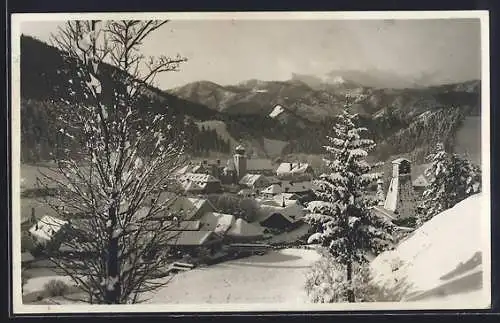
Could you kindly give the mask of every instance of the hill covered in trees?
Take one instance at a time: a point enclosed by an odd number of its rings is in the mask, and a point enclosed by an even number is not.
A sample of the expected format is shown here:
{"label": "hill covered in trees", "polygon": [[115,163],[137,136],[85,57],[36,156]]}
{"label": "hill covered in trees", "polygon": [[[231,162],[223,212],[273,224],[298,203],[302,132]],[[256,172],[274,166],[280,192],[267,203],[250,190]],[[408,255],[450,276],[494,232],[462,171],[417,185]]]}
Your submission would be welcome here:
{"label": "hill covered in trees", "polygon": [[[195,82],[179,88],[165,91],[151,86],[146,90],[137,108],[143,110],[145,115],[153,111],[160,111],[169,114],[178,133],[184,135],[190,154],[201,156],[215,152],[229,154],[238,142],[242,142],[257,155],[275,157],[291,154],[322,154],[326,138],[332,128],[333,118],[341,111],[346,94],[354,95],[360,99],[352,108],[359,114],[362,124],[368,128],[371,136],[378,144],[375,158],[385,160],[396,155],[406,155],[418,162],[423,162],[423,158],[437,142],[445,142],[448,148],[455,148],[458,130],[462,129],[461,136],[466,137],[462,125],[466,117],[480,117],[480,81],[476,81],[423,88],[383,89],[367,86],[340,76],[335,76],[335,82],[311,85],[306,77],[293,77],[290,81],[271,82],[252,80],[229,86],[224,86],[206,81]],[[71,71],[67,69],[57,49],[30,37],[21,36],[21,144],[22,162],[35,162],[48,159],[51,153],[60,149],[78,149],[78,147],[68,147],[58,130],[57,112],[67,89]],[[269,114],[277,104],[285,109],[277,118],[271,118]],[[224,124],[224,135],[214,128],[199,125],[200,124]],[[111,66],[104,66],[108,73],[115,72]],[[269,141],[281,144],[271,146],[280,148],[270,149]],[[471,133],[470,138],[480,137],[478,133]]]}

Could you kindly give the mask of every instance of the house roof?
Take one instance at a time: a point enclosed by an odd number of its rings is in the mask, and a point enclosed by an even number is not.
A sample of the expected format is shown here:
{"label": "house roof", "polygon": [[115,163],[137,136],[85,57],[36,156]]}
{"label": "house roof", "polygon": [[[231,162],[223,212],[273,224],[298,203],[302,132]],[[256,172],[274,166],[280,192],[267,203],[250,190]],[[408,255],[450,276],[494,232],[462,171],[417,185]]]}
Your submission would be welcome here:
{"label": "house roof", "polygon": [[60,231],[64,226],[68,224],[68,221],[62,220],[51,216],[45,215],[34,225],[28,231],[35,237],[42,240],[50,241],[56,233]]}
{"label": "house roof", "polygon": [[195,231],[200,230],[201,226],[201,222],[198,220],[194,221],[193,220],[189,221],[178,221],[180,222],[172,221],[165,221],[164,224],[167,228],[168,231]]}
{"label": "house roof", "polygon": [[247,222],[242,219],[237,219],[235,222],[227,232],[227,235],[233,237],[247,237],[245,238],[253,237],[257,238],[258,237],[262,237],[263,235],[263,229],[260,225],[252,224],[251,224]]}
{"label": "house roof", "polygon": [[237,192],[239,193],[236,194],[241,195],[251,195],[255,192],[253,190],[248,188],[244,188]]}
{"label": "house roof", "polygon": [[263,189],[262,193],[269,194],[278,194],[283,192],[282,187],[278,184],[272,184],[264,190]]}
{"label": "house roof", "polygon": [[403,162],[404,161],[410,163],[411,163],[409,159],[403,158],[398,158],[394,160],[393,159],[392,164],[399,164]]}
{"label": "house roof", "polygon": [[166,238],[170,240],[166,241],[168,245],[181,246],[200,246],[206,244],[210,240],[214,239],[215,240],[221,240],[214,232],[210,231],[179,231],[175,232],[169,231],[171,232],[166,232]]}
{"label": "house roof", "polygon": [[175,171],[175,174],[179,175],[183,175],[187,173],[190,170],[191,166],[192,165],[186,165],[180,168]]}
{"label": "house roof", "polygon": [[262,175],[258,174],[247,174],[243,176],[239,182],[240,185],[253,186],[259,180],[264,179],[266,178]]}
{"label": "house roof", "polygon": [[305,173],[309,168],[310,170],[310,165],[307,163],[302,163],[298,162],[292,163],[286,162],[280,164],[276,171],[277,175],[299,174],[301,174]]}
{"label": "house roof", "polygon": [[300,198],[298,197],[301,197],[294,193],[281,193],[275,196],[274,195],[274,199],[279,201],[281,202],[283,198],[286,200],[296,200]]}
{"label": "house roof", "polygon": [[203,190],[204,187],[202,187],[202,185],[200,185],[193,181],[187,181],[183,183],[183,189],[186,191],[198,191]]}
{"label": "house roof", "polygon": [[220,182],[220,180],[209,174],[188,173],[187,173],[181,177],[181,181],[188,182],[186,181],[191,181],[199,183],[219,182]]}
{"label": "house roof", "polygon": [[217,233],[225,233],[233,224],[235,220],[234,215],[215,212],[208,212],[202,217],[201,221],[205,228],[207,226],[212,230]]}
{"label": "house roof", "polygon": [[413,182],[413,186],[416,187],[425,187],[429,185],[429,180],[425,177],[426,176],[422,174],[416,178]]}
{"label": "house roof", "polygon": [[[183,221],[192,220],[196,220],[195,217],[200,216],[199,211],[207,204],[211,210],[215,210],[215,208],[209,201],[205,199],[195,198],[189,198],[180,196],[170,199],[165,205],[165,210],[162,212],[157,214],[154,218],[160,218],[165,217],[170,214],[179,216]],[[149,210],[149,208],[143,208],[137,212],[147,213]]]}
{"label": "house roof", "polygon": [[313,189],[313,183],[310,181],[302,181],[300,182],[283,182],[282,186],[287,193],[300,193],[309,191]]}
{"label": "house roof", "polygon": [[264,221],[274,214],[279,214],[285,218],[285,219],[291,223],[294,223],[302,219],[305,214],[305,210],[301,206],[294,204],[290,204],[285,207],[270,205],[261,205],[261,206],[258,212],[258,222],[262,222]]}
{"label": "house roof", "polygon": [[275,219],[277,218],[288,223],[288,224],[292,224],[296,222],[296,221],[286,215],[282,213],[277,212],[273,212],[264,217],[259,220],[259,224],[264,226],[268,226],[271,219]]}
{"label": "house roof", "polygon": [[251,158],[247,159],[247,171],[251,172],[252,171],[273,171],[274,169],[272,162],[270,159],[255,158]]}

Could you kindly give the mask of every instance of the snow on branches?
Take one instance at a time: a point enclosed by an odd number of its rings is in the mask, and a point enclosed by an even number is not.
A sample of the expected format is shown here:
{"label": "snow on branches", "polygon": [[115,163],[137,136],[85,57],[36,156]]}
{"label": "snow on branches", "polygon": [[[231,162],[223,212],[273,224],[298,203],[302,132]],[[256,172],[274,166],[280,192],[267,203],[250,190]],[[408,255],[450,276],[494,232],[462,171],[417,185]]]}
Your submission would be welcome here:
{"label": "snow on branches", "polygon": [[[63,217],[78,213],[83,221],[70,219],[72,229],[64,244],[68,249],[94,254],[83,262],[65,253],[50,255],[52,260],[70,276],[80,284],[89,297],[87,301],[94,303],[134,303],[139,301],[139,295],[163,285],[154,281],[155,275],[166,265],[167,249],[164,244],[168,238],[164,233],[167,224],[151,221],[166,210],[167,202],[159,199],[162,189],[173,181],[173,170],[181,165],[184,149],[183,140],[171,125],[172,121],[165,112],[169,108],[141,111],[146,91],[159,73],[178,70],[179,64],[187,60],[181,57],[169,58],[164,56],[146,59],[140,52],[141,43],[150,33],[164,25],[166,21],[99,21],[97,29],[95,21],[69,21],[52,40],[63,54],[70,74],[69,91],[63,98],[59,117],[62,127],[60,132],[67,137],[79,142],[80,150],[77,158],[72,155],[54,156],[57,167],[44,177],[51,185],[56,184],[60,193],[52,201],[55,207],[64,206],[65,212],[57,212]],[[143,207],[153,201],[146,211]]]}
{"label": "snow on branches", "polygon": [[439,143],[435,153],[428,156],[432,164],[426,169],[425,174],[430,179],[430,183],[423,194],[423,199],[421,207],[423,211],[421,222],[425,222],[437,214],[452,207],[469,196],[480,192],[481,188],[481,171],[480,167],[463,157],[455,153],[449,153],[445,151],[443,145]]}
{"label": "snow on branches", "polygon": [[[338,117],[338,121],[333,130],[335,136],[327,138],[330,144],[324,147],[330,157],[327,163],[332,173],[322,175],[319,181],[319,189],[315,192],[320,201],[316,201],[309,204],[310,214],[306,215],[305,220],[312,225],[315,233],[310,236],[309,241],[321,244],[340,265],[346,266],[348,280],[351,280],[353,264],[361,264],[367,262],[369,255],[377,254],[391,247],[392,235],[391,224],[374,215],[369,209],[364,194],[366,194],[368,185],[380,178],[382,174],[370,173],[374,167],[365,160],[368,154],[375,146],[375,142],[362,136],[367,129],[356,127],[356,116],[349,114],[348,107]],[[352,297],[348,298],[352,301]]]}

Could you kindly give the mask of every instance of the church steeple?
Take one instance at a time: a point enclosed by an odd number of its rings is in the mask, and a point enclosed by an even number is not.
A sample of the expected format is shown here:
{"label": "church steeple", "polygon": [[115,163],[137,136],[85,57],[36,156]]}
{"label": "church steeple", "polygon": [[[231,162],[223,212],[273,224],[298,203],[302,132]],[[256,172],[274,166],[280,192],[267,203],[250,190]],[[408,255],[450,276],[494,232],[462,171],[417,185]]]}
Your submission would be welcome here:
{"label": "church steeple", "polygon": [[234,162],[236,171],[238,178],[239,179],[240,179],[246,174],[247,170],[247,162],[246,151],[244,147],[240,144],[235,149]]}

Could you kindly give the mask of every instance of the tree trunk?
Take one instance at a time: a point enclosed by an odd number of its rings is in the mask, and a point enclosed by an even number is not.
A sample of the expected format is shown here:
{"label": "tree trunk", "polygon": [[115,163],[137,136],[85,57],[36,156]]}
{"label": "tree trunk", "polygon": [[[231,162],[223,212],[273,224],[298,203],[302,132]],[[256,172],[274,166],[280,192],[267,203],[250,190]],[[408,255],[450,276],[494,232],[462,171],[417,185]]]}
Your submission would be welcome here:
{"label": "tree trunk", "polygon": [[[118,252],[119,250],[118,237],[113,234],[117,226],[117,212],[118,212],[115,201],[116,201],[115,196],[112,197],[114,201],[112,205],[109,210],[109,220],[111,221],[111,225],[108,228],[108,248],[107,271],[106,302],[108,304],[120,304],[121,289],[119,279],[119,271]],[[115,284],[109,282],[115,281]]]}
{"label": "tree trunk", "polygon": [[348,302],[353,303],[355,302],[354,289],[353,291],[352,284],[352,262],[350,259],[347,263],[347,279],[348,287],[347,294]]}

